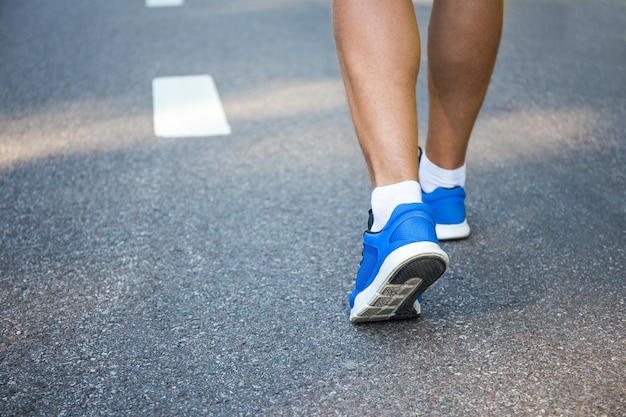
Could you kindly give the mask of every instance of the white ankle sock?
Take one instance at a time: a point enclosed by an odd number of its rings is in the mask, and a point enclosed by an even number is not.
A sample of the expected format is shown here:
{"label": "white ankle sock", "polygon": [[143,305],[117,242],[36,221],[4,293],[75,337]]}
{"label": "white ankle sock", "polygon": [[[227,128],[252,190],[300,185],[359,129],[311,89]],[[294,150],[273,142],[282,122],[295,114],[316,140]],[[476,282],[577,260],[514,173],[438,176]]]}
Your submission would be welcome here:
{"label": "white ankle sock", "polygon": [[466,176],[466,167],[464,164],[462,167],[452,170],[440,168],[429,160],[424,152],[420,158],[419,169],[419,178],[421,187],[424,192],[429,193],[440,187],[443,188],[453,188],[459,186],[464,187]]}
{"label": "white ankle sock", "polygon": [[382,230],[396,207],[401,204],[414,203],[422,203],[422,197],[420,184],[416,181],[404,181],[399,183],[375,188],[372,192],[371,200],[371,204],[374,222],[369,231],[376,232]]}

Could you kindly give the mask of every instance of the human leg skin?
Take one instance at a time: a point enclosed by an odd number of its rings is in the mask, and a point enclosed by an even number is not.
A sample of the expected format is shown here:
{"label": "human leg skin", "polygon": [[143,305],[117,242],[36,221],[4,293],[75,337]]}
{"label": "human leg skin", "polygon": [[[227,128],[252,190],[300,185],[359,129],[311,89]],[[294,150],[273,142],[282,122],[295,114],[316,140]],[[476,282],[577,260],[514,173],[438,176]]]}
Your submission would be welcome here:
{"label": "human leg skin", "polygon": [[412,2],[408,0],[383,1],[379,0],[334,0],[333,5],[333,22],[337,51],[355,131],[365,158],[373,187],[385,186],[408,180],[417,181],[418,171],[417,160],[418,138],[417,115],[415,91],[420,61],[420,38]]}
{"label": "human leg skin", "polygon": [[429,27],[428,46],[428,76],[429,110],[426,152],[428,159],[438,166],[445,169],[455,169],[464,165],[468,144],[473,127],[485,97],[495,63],[502,31],[503,19],[503,0],[434,0]]}
{"label": "human leg skin", "polygon": [[[374,191],[372,195],[372,224],[364,234],[363,258],[357,274],[354,291],[350,295],[350,321],[363,322],[416,317],[419,313],[419,296],[443,274],[450,260],[439,246],[436,236],[434,221],[427,206],[421,202],[421,191],[418,182],[416,84],[420,60],[420,39],[412,2],[407,0],[335,0],[333,4],[333,20],[338,55],[354,125],[369,171]],[[380,229],[374,226],[378,220],[380,199],[392,201],[388,216],[381,215]],[[397,202],[390,194],[396,194],[398,187],[402,188]],[[387,194],[390,186],[394,191]]]}

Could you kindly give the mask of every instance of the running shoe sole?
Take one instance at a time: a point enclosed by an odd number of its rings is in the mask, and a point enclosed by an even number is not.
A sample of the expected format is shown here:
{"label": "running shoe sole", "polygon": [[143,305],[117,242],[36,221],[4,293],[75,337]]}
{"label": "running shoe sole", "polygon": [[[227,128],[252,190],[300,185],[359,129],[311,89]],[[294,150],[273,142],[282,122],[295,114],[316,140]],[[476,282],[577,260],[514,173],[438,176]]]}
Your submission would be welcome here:
{"label": "running shoe sole", "polygon": [[350,319],[354,323],[413,318],[418,316],[419,312],[415,306],[417,298],[444,273],[449,263],[449,259],[446,253],[434,242],[424,241],[405,245],[395,250],[387,256],[372,283],[355,297],[354,304],[351,310]]}

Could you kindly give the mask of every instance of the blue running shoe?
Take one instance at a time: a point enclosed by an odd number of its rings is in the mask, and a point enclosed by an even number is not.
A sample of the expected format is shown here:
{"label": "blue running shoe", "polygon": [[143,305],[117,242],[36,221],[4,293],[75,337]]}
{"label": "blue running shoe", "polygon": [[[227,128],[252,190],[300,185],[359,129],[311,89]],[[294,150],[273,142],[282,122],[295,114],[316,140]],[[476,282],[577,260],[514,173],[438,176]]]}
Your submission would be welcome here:
{"label": "blue running shoe", "polygon": [[449,263],[449,257],[439,246],[435,230],[435,225],[430,208],[424,203],[402,204],[396,208],[385,226],[380,232],[374,233],[367,231],[364,234],[363,258],[356,279],[356,286],[350,297],[350,321],[355,322],[362,322],[412,318],[419,314],[419,296],[444,273]]}
{"label": "blue running shoe", "polygon": [[431,208],[436,225],[437,238],[441,241],[467,238],[470,234],[470,228],[466,219],[465,200],[466,194],[462,186],[449,189],[445,188],[438,188],[430,193],[422,193],[423,202]]}

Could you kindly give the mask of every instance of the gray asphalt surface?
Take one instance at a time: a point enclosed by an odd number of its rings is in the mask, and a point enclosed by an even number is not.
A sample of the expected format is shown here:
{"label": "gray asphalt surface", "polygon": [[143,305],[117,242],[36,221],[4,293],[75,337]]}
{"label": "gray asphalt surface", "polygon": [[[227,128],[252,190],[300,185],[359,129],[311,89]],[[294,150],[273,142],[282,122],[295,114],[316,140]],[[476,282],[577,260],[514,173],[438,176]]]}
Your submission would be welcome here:
{"label": "gray asphalt surface", "polygon": [[[427,291],[419,320],[353,326],[349,321],[347,300],[357,270],[369,204],[369,183],[347,110],[332,39],[329,0],[188,1],[180,8],[147,9],[141,1],[0,0],[0,416],[160,416],[233,415],[626,416],[626,253],[626,1],[509,0],[502,46],[489,95],[474,133],[468,161],[468,216],[474,232],[469,240],[443,244],[453,263],[446,275]],[[156,76],[212,74],[234,134],[222,137],[163,139],[153,135],[151,81]],[[420,131],[426,132],[425,72],[419,80]],[[424,37],[430,8],[427,2],[415,2]]]}

